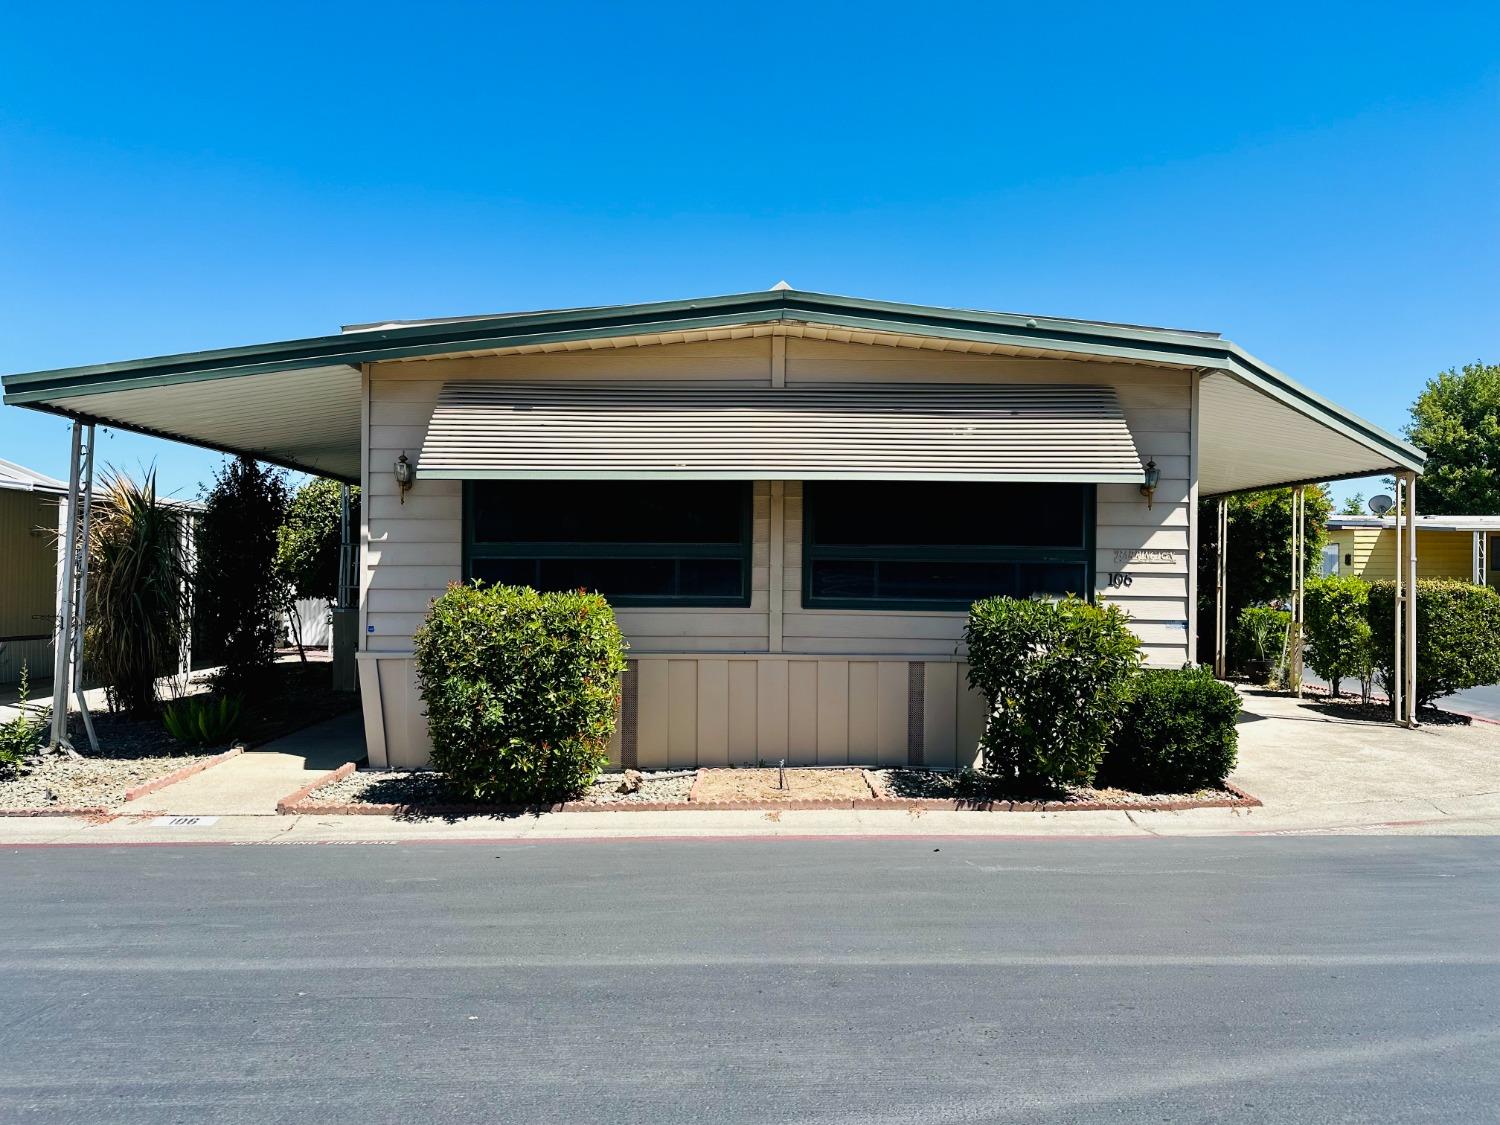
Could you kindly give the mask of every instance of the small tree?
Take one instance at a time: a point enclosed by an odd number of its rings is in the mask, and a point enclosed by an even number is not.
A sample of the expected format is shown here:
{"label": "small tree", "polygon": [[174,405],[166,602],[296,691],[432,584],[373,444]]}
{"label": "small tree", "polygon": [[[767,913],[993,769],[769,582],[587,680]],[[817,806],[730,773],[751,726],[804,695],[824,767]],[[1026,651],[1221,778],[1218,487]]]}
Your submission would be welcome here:
{"label": "small tree", "polygon": [[1340,514],[1352,516],[1366,515],[1365,498],[1363,492],[1356,492],[1347,498],[1343,506],[1340,510]]}
{"label": "small tree", "polygon": [[1306,625],[1309,645],[1305,660],[1316,674],[1329,682],[1332,695],[1337,699],[1342,678],[1351,677],[1368,682],[1372,662],[1371,633],[1366,614],[1369,595],[1369,585],[1356,577],[1330,577],[1307,580],[1305,597]]}
{"label": "small tree", "polygon": [[279,615],[285,603],[284,585],[276,566],[277,530],[283,522],[287,505],[285,473],[242,456],[220,466],[205,499],[205,509],[199,523],[195,611],[201,646],[224,664],[219,686],[233,692],[254,692],[275,660]]}
{"label": "small tree", "polygon": [[1407,437],[1429,455],[1418,491],[1420,510],[1430,514],[1474,514],[1500,511],[1500,365],[1475,362],[1458,369],[1449,369],[1428,382],[1411,409],[1411,421],[1406,428]]}
{"label": "small tree", "polygon": [[[1429,706],[1437,699],[1454,692],[1500,681],[1500,592],[1454,579],[1419,579],[1416,594],[1417,643],[1416,698],[1417,706]],[[1377,671],[1388,692],[1394,684],[1394,582],[1372,583],[1366,608],[1373,639],[1373,660]]]}
{"label": "small tree", "polygon": [[154,470],[148,471],[140,484],[113,468],[104,476],[102,492],[94,499],[89,544],[89,607],[85,640],[86,664],[106,687],[106,696],[112,709],[141,713],[152,710],[157,702],[157,679],[176,670],[187,610],[188,573],[185,559],[182,510],[163,503],[157,496]]}
{"label": "small tree", "polygon": [[[332,602],[338,595],[341,536],[341,484],[332,480],[316,478],[307,482],[293,494],[287,507],[285,519],[278,530],[277,566],[283,580],[298,598],[319,598]],[[351,527],[357,529],[359,517],[359,489],[351,488]]]}
{"label": "small tree", "polygon": [[1118,722],[1130,676],[1139,664],[1138,640],[1129,629],[1126,616],[1115,606],[1097,607],[1074,597],[1057,602],[996,597],[973,604],[964,635],[969,649],[969,684],[988,700],[988,717],[981,743],[985,770],[1021,791],[1058,786],[1090,784]]}

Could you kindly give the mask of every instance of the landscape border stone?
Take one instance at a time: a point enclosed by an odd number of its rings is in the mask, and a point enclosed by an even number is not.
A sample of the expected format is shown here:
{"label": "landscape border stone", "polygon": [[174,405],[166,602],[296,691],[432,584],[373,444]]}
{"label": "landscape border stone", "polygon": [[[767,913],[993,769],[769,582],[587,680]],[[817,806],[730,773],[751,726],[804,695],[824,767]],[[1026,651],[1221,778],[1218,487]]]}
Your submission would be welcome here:
{"label": "landscape border stone", "polygon": [[707,769],[699,769],[687,801],[597,803],[571,801],[547,805],[411,805],[353,803],[319,803],[308,799],[315,790],[343,779],[357,769],[352,761],[320,777],[279,801],[275,810],[281,815],[464,816],[514,816],[547,813],[601,813],[727,811],[782,811],[852,809],[924,809],[983,813],[1105,811],[1183,811],[1196,808],[1261,807],[1262,801],[1229,782],[1222,787],[1228,796],[1145,803],[1117,801],[1068,802],[1002,801],[979,803],[940,798],[900,798],[887,795],[868,769],[860,770],[873,795],[869,798],[793,799],[782,801],[693,801],[698,782]]}
{"label": "landscape border stone", "polygon": [[234,744],[227,750],[198,762],[187,765],[162,776],[125,790],[123,803],[128,803],[238,756],[246,751],[243,744]]}

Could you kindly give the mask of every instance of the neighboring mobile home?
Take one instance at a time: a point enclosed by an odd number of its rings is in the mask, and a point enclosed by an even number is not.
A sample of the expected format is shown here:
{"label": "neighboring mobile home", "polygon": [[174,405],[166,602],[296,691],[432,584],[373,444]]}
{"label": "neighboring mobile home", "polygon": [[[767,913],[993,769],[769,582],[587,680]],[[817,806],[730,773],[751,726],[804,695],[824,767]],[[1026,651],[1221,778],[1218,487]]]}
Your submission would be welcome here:
{"label": "neighboring mobile home", "polygon": [[0,460],[0,683],[16,683],[24,666],[34,681],[47,681],[52,675],[58,556],[56,535],[59,519],[59,499],[67,493],[67,485],[8,461]]}
{"label": "neighboring mobile home", "polygon": [[[1418,573],[1423,577],[1456,579],[1500,587],[1500,516],[1417,516]],[[1388,517],[1335,515],[1327,521],[1327,542],[1324,549],[1323,573],[1358,577],[1368,581],[1391,581],[1395,576],[1395,519]]]}
{"label": "neighboring mobile home", "polygon": [[337,336],[7,378],[6,401],[241,452],[363,486],[359,669],[371,764],[422,765],[430,750],[414,677],[412,639],[431,600],[450,582],[478,579],[602,590],[614,604],[631,649],[614,760],[650,768],[764,761],[952,765],[972,761],[984,706],[965,686],[965,608],[978,596],[1076,593],[1127,612],[1149,663],[1180,666],[1194,653],[1197,498],[1247,489],[1422,468],[1421,452],[1306,390],[1213,333],[898,304],[778,290],[677,302],[353,326]]}

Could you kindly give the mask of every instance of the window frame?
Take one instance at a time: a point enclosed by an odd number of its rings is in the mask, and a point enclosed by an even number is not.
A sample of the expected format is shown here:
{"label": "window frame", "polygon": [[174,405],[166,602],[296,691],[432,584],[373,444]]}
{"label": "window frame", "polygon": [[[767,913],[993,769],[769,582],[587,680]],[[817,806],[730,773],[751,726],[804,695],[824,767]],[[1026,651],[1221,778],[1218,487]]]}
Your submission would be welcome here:
{"label": "window frame", "polygon": [[[934,548],[915,546],[816,546],[814,542],[816,513],[810,498],[820,481],[804,481],[802,499],[802,547],[801,606],[808,610],[857,610],[950,613],[966,613],[972,603],[954,598],[848,598],[815,596],[812,591],[814,563],[818,561],[851,560],[949,562],[1017,562],[1065,564],[1084,564],[1084,596],[1091,604],[1096,602],[1095,580],[1096,572],[1097,485],[1089,483],[1082,484],[1084,513],[1083,546],[1074,548],[1054,547],[995,547],[973,546]],[[1046,482],[1013,482],[1021,484]]]}
{"label": "window frame", "polygon": [[[738,486],[740,542],[723,544],[658,542],[632,543],[589,541],[518,541],[507,543],[478,542],[475,538],[477,485],[491,482],[465,479],[462,491],[462,572],[466,583],[474,580],[473,567],[474,560],[499,559],[531,560],[548,559],[735,559],[741,563],[741,590],[734,595],[604,595],[612,606],[619,608],[745,608],[751,605],[753,578],[754,527],[753,481],[716,482]],[[632,483],[646,487],[671,481],[641,480]],[[504,483],[524,486],[529,481],[518,478]],[[583,480],[576,482],[586,487],[591,481]]]}

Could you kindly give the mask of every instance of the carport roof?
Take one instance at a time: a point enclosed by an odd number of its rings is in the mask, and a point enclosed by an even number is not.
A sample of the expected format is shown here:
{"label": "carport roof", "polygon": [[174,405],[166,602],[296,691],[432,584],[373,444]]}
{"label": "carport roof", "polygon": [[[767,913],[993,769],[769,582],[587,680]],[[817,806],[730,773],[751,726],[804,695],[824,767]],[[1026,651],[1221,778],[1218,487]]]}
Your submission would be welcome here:
{"label": "carport roof", "polygon": [[624,341],[718,338],[749,327],[906,347],[1183,368],[1201,371],[1200,480],[1204,494],[1407,469],[1421,471],[1425,456],[1416,448],[1309,390],[1214,333],[867,300],[787,289],[687,300],[355,326],[335,335],[13,375],[4,377],[4,402],[179,440],[347,480],[357,480],[360,469],[360,368],[367,363],[454,355],[606,347]]}

